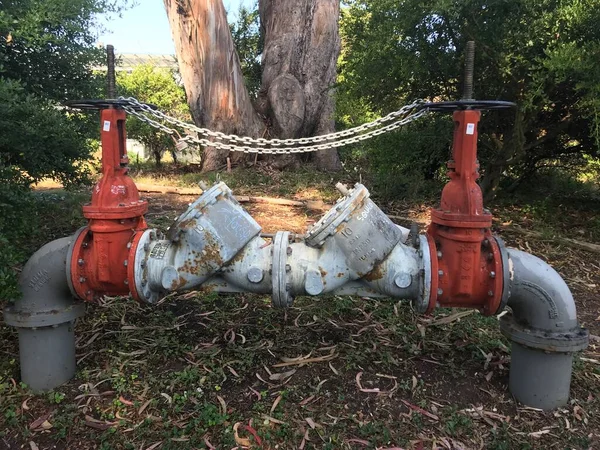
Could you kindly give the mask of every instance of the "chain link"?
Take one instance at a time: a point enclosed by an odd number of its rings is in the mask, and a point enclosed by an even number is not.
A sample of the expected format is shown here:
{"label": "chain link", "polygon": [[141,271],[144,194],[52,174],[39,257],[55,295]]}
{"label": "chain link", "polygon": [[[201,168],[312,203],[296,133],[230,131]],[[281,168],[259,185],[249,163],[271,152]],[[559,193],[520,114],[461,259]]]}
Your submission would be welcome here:
{"label": "chain link", "polygon": [[274,139],[254,138],[246,136],[229,135],[196,126],[169,116],[160,111],[156,110],[132,97],[118,99],[131,105],[123,107],[126,111],[140,120],[170,135],[178,134],[176,130],[164,124],[163,122],[197,133],[198,137],[190,134],[180,138],[180,142],[195,143],[203,146],[236,152],[268,154],[285,154],[302,153],[333,149],[360,142],[391,131],[414,121],[427,114],[429,110],[422,107],[423,101],[416,101],[397,110],[383,117],[356,127],[324,135],[294,139]]}

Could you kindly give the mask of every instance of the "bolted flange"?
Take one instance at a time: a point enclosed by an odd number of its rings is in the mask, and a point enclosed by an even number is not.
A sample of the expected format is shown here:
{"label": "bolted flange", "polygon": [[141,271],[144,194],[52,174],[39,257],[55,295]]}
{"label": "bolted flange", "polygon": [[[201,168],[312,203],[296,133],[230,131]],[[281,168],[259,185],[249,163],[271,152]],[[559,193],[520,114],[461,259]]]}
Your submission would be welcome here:
{"label": "bolted flange", "polygon": [[289,284],[287,278],[288,271],[286,270],[287,262],[287,252],[290,236],[290,232],[284,231],[280,231],[275,234],[273,241],[272,270],[271,279],[272,277],[272,303],[274,307],[281,308],[287,308],[293,305],[293,298],[289,290]]}

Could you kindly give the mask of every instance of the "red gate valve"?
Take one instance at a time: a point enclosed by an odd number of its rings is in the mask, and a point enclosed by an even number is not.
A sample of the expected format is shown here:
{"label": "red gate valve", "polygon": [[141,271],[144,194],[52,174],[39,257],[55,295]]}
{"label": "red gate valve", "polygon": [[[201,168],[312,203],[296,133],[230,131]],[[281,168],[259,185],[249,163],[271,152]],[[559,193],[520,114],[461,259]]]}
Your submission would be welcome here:
{"label": "red gate valve", "polygon": [[[507,296],[504,291],[504,270],[501,243],[491,234],[492,214],[484,208],[482,192],[476,181],[479,177],[479,164],[477,158],[477,128],[481,114],[479,110],[463,109],[454,112],[453,117],[455,124],[452,154],[453,158],[447,164],[450,181],[444,187],[439,208],[431,210],[431,223],[427,231],[427,238],[431,268],[431,281],[427,311],[431,312],[436,306],[479,308],[484,315],[492,315],[498,312]],[[444,102],[438,110],[456,109],[462,105],[468,105],[470,102]],[[513,106],[506,102],[496,102],[501,103],[498,107]],[[485,108],[487,102],[471,102],[482,103]]]}
{"label": "red gate valve", "polygon": [[93,189],[91,203],[83,206],[83,214],[89,221],[87,226],[79,230],[71,247],[70,284],[72,292],[78,297],[87,301],[92,301],[102,295],[128,295],[130,291],[130,279],[132,275],[128,267],[141,233],[147,226],[143,216],[147,210],[148,203],[140,199],[137,187],[128,174],[128,159],[126,149],[126,132],[125,127],[126,115],[118,100],[87,100],[69,104],[72,108],[87,109],[101,109],[102,176]]}

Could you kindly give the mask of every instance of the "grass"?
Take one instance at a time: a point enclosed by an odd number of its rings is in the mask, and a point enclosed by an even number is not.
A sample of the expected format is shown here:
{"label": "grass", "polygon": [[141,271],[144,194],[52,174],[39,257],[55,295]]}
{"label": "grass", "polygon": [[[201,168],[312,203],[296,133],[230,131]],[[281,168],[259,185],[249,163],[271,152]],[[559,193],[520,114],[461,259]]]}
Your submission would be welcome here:
{"label": "grass", "polygon": [[175,166],[164,166],[158,170],[150,166],[143,165],[133,169],[131,174],[136,183],[183,187],[196,187],[201,180],[211,184],[217,181],[223,181],[239,195],[263,195],[267,190],[271,196],[291,197],[296,196],[306,199],[317,196],[324,201],[332,201],[340,195],[334,187],[337,181],[344,181],[343,176],[318,171],[311,167],[305,167],[281,172],[262,167],[256,168],[240,168],[231,173],[224,172],[204,174],[197,172],[179,173]]}
{"label": "grass", "polygon": [[[407,303],[389,299],[373,300],[351,297],[297,298],[293,308],[283,311],[272,308],[268,297],[242,294],[233,296],[192,292],[166,299],[154,307],[140,305],[127,298],[107,298],[89,307],[87,315],[76,324],[78,371],[74,380],[45,395],[34,395],[19,380],[16,332],[0,325],[0,448],[32,447],[66,449],[228,449],[245,444],[264,449],[488,448],[497,449],[560,448],[594,448],[599,446],[600,372],[598,348],[593,346],[575,364],[571,401],[565,408],[546,414],[519,406],[507,391],[511,346],[498,331],[497,320],[475,313],[446,325],[436,325],[434,319],[454,315],[454,310],[438,309],[432,318],[416,316]],[[571,249],[508,233],[503,233],[510,244],[544,256],[566,277],[577,299],[581,320],[597,334],[595,295],[600,278],[595,257]],[[312,189],[331,201],[337,197],[331,177],[306,171],[273,179],[267,174],[242,171],[222,177],[238,193],[293,197]],[[32,239],[32,246],[75,231],[83,221],[76,206],[89,196],[53,191],[39,194],[46,227]],[[543,214],[505,205],[495,211],[503,221],[536,228],[555,211],[550,203]],[[552,228],[561,231],[577,211],[565,206]],[[282,362],[309,355],[321,362],[279,366]],[[173,205],[160,214],[173,217],[182,207]],[[159,214],[150,216],[151,224],[167,225]],[[190,174],[180,185],[190,185],[198,179]],[[168,176],[164,185],[178,182]],[[380,393],[361,391],[378,388]]]}

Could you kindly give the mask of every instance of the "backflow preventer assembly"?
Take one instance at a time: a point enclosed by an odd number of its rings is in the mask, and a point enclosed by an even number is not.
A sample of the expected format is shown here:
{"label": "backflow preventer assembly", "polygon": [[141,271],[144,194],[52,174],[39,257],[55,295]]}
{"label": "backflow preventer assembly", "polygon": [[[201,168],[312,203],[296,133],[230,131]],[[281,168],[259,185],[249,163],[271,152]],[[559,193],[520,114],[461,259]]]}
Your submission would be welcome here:
{"label": "backflow preventer assembly", "polygon": [[130,295],[138,301],[153,304],[169,292],[202,288],[220,292],[250,292],[271,295],[274,307],[291,307],[294,297],[336,294],[409,299],[418,313],[430,313],[436,306],[477,308],[485,315],[496,315],[507,306],[513,311],[500,319],[501,332],[513,342],[509,387],[516,399],[527,405],[548,410],[564,405],[568,400],[574,353],[588,346],[588,332],[578,325],[574,300],[566,284],[553,268],[533,255],[507,247],[491,233],[492,216],[483,206],[481,190],[478,185],[477,130],[481,109],[499,108],[507,103],[466,100],[426,104],[422,106],[433,111],[453,110],[455,126],[452,160],[448,163],[450,181],[445,185],[439,207],[432,210],[430,227],[420,236],[394,224],[369,197],[367,189],[359,183],[351,189],[338,185],[343,196],[325,216],[311,227],[302,241],[292,243],[290,232],[280,231],[271,239],[262,239],[258,223],[240,206],[225,183],[203,186],[204,192],[171,226],[166,237],[147,226],[143,216],[147,209],[127,171],[125,113],[119,100],[89,101],[72,106],[101,108],[102,177],[93,191],[91,203],[82,208],[89,223],[72,236],[50,242],[35,253],[24,267],[20,282],[24,296],[3,311],[6,323],[18,329],[22,381],[36,391],[50,390],[69,380],[76,373],[73,321],[84,314],[84,302],[92,302],[104,295]]}

